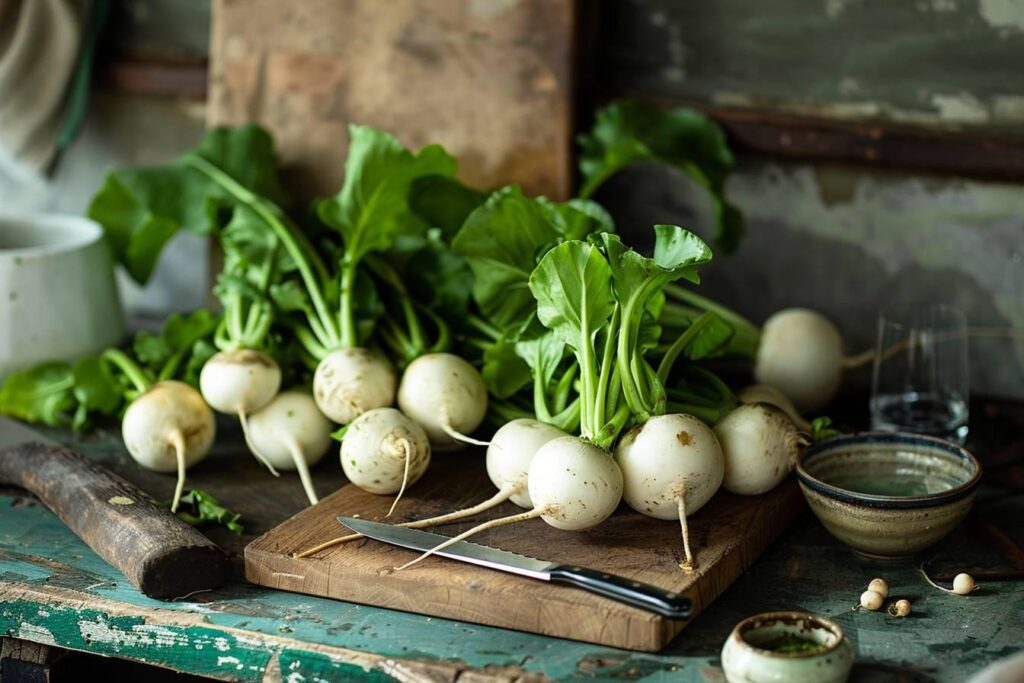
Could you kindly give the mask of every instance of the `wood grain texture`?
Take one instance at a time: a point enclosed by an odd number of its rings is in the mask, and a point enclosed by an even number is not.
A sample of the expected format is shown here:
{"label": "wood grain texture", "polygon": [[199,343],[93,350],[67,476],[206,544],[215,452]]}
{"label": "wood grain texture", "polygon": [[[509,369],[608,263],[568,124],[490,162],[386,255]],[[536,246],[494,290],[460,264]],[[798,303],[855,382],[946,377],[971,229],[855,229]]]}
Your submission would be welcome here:
{"label": "wood grain texture", "polygon": [[[393,573],[392,568],[416,556],[412,552],[365,539],[343,544],[311,558],[295,559],[290,555],[345,533],[335,516],[357,514],[370,519],[381,519],[390,505],[390,498],[371,495],[349,485],[252,542],[245,550],[246,579],[261,585],[378,606],[637,650],[658,651],[686,625],[588,593],[439,558],[430,558],[408,570]],[[691,537],[698,568],[690,575],[678,569],[682,554],[678,523],[651,520],[623,507],[599,528],[583,532],[561,532],[538,520],[493,530],[475,537],[474,541],[542,559],[600,569],[684,594],[693,600],[695,617],[731,584],[791,522],[804,503],[793,481],[789,481],[764,496],[743,498],[721,492],[691,520]],[[400,522],[461,508],[487,497],[492,490],[481,461],[470,453],[436,457],[428,476],[409,492],[400,504],[392,521]],[[472,522],[449,525],[441,532],[451,536],[477,522],[519,510],[508,504]]]}
{"label": "wood grain texture", "polygon": [[218,546],[157,503],[141,489],[72,450],[40,443],[28,443],[0,450],[0,482],[13,484],[33,493],[101,557],[117,568],[146,595],[156,598],[172,598],[221,586],[231,575],[231,561]]}
{"label": "wood grain texture", "polygon": [[213,10],[208,120],[211,126],[256,121],[273,130],[293,191],[303,197],[335,193],[341,181],[349,123],[369,124],[395,133],[405,145],[415,148],[438,141],[459,159],[461,179],[477,187],[519,182],[528,193],[568,198],[572,179],[572,119],[575,0],[519,0],[511,2],[467,2],[463,0],[294,0],[285,4],[271,0],[215,0]]}

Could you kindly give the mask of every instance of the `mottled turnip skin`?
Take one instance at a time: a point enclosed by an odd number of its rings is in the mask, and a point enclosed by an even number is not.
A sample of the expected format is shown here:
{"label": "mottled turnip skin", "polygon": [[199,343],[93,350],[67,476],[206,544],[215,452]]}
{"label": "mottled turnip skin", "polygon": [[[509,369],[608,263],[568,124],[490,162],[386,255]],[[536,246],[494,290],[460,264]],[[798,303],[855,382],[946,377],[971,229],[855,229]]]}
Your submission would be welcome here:
{"label": "mottled turnip skin", "polygon": [[155,385],[128,405],[122,421],[122,434],[127,450],[142,467],[159,472],[173,472],[177,470],[177,457],[170,434],[176,430],[181,433],[184,445],[184,462],[186,468],[200,461],[208,454],[215,437],[215,422],[213,414],[197,390],[184,383],[176,381],[164,381]]}
{"label": "mottled turnip skin", "polygon": [[768,384],[780,390],[803,412],[812,411],[822,407],[830,401],[841,383],[844,361],[842,339],[835,325],[818,313],[808,309],[792,308],[776,312],[764,323],[754,369],[754,376],[758,382]]}
{"label": "mottled turnip skin", "polygon": [[422,356],[411,363],[404,372],[398,391],[397,403],[402,412],[420,425],[426,433],[434,450],[454,450],[465,446],[446,433],[442,426],[446,422],[449,427],[456,432],[467,435],[473,432],[482,422],[487,413],[488,403],[487,389],[480,374],[470,363],[455,355],[446,353],[438,353]]}
{"label": "mottled turnip skin", "polygon": [[598,525],[614,512],[622,498],[623,477],[618,465],[606,451],[577,437],[565,436],[550,440],[537,451],[530,466],[528,477],[528,494],[537,509],[545,509],[542,519],[550,525],[563,530],[580,530]]}
{"label": "mottled turnip skin", "polygon": [[397,493],[401,488],[405,467],[405,457],[409,456],[409,475],[407,486],[416,482],[426,470],[431,458],[431,447],[425,431],[415,422],[394,408],[378,408],[362,414],[351,423],[345,433],[340,450],[341,465],[348,480],[362,489],[372,493],[385,495]]}
{"label": "mottled turnip skin", "polygon": [[348,424],[364,412],[377,408],[391,406],[395,399],[397,379],[394,369],[386,358],[365,348],[350,348],[333,351],[319,363],[314,374],[313,389],[314,398],[321,412],[336,423]]}
{"label": "mottled turnip skin", "polygon": [[200,389],[205,400],[216,411],[227,414],[252,413],[266,406],[277,394],[280,388],[282,377],[281,369],[274,360],[262,352],[246,349],[220,352],[210,358],[204,365],[200,374]]}
{"label": "mottled turnip skin", "polygon": [[742,405],[732,411],[716,425],[714,430],[720,441],[725,459],[725,474],[722,486],[730,492],[741,495],[757,495],[770,490],[780,483],[793,468],[801,444],[799,434],[793,422],[785,412],[775,406],[764,403]]}
{"label": "mottled turnip skin", "polygon": [[486,465],[488,476],[497,489],[518,484],[518,490],[509,497],[514,504],[524,508],[532,508],[533,504],[526,486],[530,466],[537,451],[551,440],[569,435],[556,427],[540,421],[527,418],[519,418],[506,423],[495,433],[487,450]]}
{"label": "mottled turnip skin", "polygon": [[615,451],[615,459],[619,463],[624,479],[623,498],[630,507],[647,516],[666,520],[679,518],[677,499],[685,491],[685,505],[687,516],[694,514],[715,494],[721,485],[724,473],[724,461],[720,444],[712,430],[696,417],[682,414],[672,414],[654,417],[635,427],[622,437]]}
{"label": "mottled turnip skin", "polygon": [[317,464],[329,449],[331,442],[332,423],[320,412],[312,397],[302,391],[286,391],[277,395],[272,402],[250,417],[249,426],[253,445],[274,468],[293,472],[297,467],[289,443],[295,444],[309,466]]}

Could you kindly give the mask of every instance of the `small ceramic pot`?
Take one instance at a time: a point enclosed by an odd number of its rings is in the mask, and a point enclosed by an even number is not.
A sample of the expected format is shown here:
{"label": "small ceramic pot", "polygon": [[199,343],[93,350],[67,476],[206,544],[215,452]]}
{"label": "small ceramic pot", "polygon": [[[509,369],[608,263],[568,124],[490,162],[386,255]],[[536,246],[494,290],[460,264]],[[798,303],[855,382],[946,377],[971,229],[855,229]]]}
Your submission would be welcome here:
{"label": "small ceramic pot", "polygon": [[97,352],[122,340],[124,324],[113,272],[113,258],[99,225],[85,218],[66,215],[26,214],[0,214],[0,381],[12,372],[49,360],[69,360]]}
{"label": "small ceramic pot", "polygon": [[[721,659],[726,679],[730,683],[843,683],[849,676],[853,661],[853,649],[840,627],[829,619],[806,612],[787,611],[764,613],[750,617],[738,623],[726,641],[721,654]],[[779,652],[767,646],[781,638],[796,638],[817,644],[822,648],[814,652]]]}
{"label": "small ceramic pot", "polygon": [[798,459],[796,469],[800,486],[813,512],[832,535],[866,556],[885,559],[907,558],[932,545],[950,533],[967,515],[973,503],[981,476],[981,465],[967,450],[948,441],[914,434],[868,432],[826,440],[804,451]]}

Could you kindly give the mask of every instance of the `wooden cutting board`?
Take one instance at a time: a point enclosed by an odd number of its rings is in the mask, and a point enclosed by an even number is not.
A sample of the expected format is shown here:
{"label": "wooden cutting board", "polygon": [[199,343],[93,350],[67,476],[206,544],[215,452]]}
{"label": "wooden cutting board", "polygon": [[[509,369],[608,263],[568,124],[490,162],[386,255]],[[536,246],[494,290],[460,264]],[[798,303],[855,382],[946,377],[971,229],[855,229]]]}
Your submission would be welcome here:
{"label": "wooden cutting board", "polygon": [[[415,557],[414,552],[365,539],[339,545],[312,558],[294,559],[289,555],[348,532],[336,520],[337,515],[355,515],[379,521],[388,510],[391,498],[371,495],[349,484],[250,543],[245,550],[245,574],[250,581],[265,586],[399,610],[637,650],[658,651],[687,625],[589,593],[433,556],[406,571],[395,572],[391,569]],[[678,523],[647,518],[624,507],[598,528],[583,532],[558,531],[538,519],[481,533],[473,541],[543,559],[601,569],[685,594],[692,599],[696,616],[737,578],[793,520],[805,503],[792,477],[771,492],[757,497],[738,497],[722,491],[690,520],[691,541],[699,567],[689,575],[677,567],[683,554]],[[482,453],[470,451],[436,456],[427,475],[407,492],[390,521],[400,522],[455,510],[483,500],[495,490],[485,475]],[[451,536],[483,520],[522,511],[509,503],[473,521],[448,525],[435,531]]]}

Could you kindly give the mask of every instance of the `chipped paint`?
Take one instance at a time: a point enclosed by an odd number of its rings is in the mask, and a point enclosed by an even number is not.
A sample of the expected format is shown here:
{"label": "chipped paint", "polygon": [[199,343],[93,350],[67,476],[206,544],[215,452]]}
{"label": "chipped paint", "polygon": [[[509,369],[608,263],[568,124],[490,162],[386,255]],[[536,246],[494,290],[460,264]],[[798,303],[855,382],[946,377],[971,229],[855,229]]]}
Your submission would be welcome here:
{"label": "chipped paint", "polygon": [[16,630],[17,636],[19,638],[49,645],[56,645],[56,641],[53,634],[48,628],[41,626],[25,622],[21,622]]}
{"label": "chipped paint", "polygon": [[1018,0],[979,0],[978,12],[982,19],[995,28],[1006,28],[1018,31],[1024,30],[1024,4]]}
{"label": "chipped paint", "polygon": [[991,115],[988,107],[975,96],[964,91],[954,94],[933,94],[930,99],[931,104],[936,108],[940,119],[947,122],[971,124],[983,124],[991,121]]}

